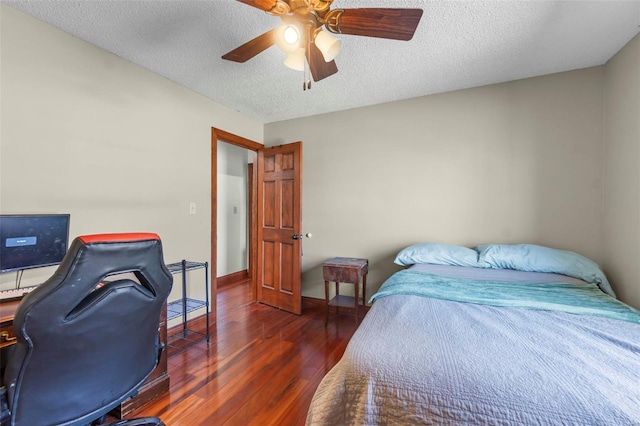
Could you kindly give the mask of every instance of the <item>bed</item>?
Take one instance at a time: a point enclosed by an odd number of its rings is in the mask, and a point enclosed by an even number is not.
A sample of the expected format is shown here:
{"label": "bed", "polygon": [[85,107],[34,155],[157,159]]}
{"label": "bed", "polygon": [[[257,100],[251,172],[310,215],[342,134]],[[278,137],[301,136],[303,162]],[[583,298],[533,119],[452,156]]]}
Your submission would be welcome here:
{"label": "bed", "polygon": [[508,425],[541,424],[602,425],[640,425],[640,313],[617,300],[606,279],[596,264],[578,254],[530,245],[504,246],[488,245],[460,254],[451,250],[427,256],[396,258],[396,263],[414,266],[392,275],[372,298],[373,305],[352,338],[342,358],[324,378],[315,393],[307,417],[307,425],[392,424],[489,424]]}

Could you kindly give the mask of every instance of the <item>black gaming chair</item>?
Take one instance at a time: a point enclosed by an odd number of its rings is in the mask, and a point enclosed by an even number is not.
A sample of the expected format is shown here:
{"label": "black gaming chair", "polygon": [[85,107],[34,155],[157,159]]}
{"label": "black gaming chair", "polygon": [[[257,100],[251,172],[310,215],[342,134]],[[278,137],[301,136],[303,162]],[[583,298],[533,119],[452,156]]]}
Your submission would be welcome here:
{"label": "black gaming chair", "polygon": [[[53,276],[23,299],[15,315],[14,326],[17,342],[7,364],[3,382],[10,419],[7,424],[28,426],[51,425],[85,425],[101,418],[126,399],[136,394],[138,388],[156,367],[162,349],[158,331],[161,309],[172,287],[172,276],[163,261],[161,241],[156,234],[135,233],[80,236],[73,241],[67,254]],[[163,424],[158,418],[137,419],[136,424]],[[135,277],[120,279],[112,276],[131,272]]]}

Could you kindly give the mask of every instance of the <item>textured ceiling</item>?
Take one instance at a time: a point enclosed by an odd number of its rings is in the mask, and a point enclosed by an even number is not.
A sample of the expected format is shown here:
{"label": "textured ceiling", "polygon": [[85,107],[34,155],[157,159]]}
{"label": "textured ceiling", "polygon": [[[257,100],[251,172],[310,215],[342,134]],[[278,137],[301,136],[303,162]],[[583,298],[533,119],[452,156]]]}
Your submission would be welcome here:
{"label": "textured ceiling", "polygon": [[509,1],[335,0],[333,8],[383,7],[413,7],[425,10],[413,40],[407,42],[346,35],[341,35],[342,49],[336,59],[339,73],[312,85],[311,90],[302,91],[303,74],[282,66],[285,55],[274,46],[244,64],[221,60],[222,55],[277,25],[280,19],[233,0],[186,1],[59,0],[19,1],[1,0],[9,5],[197,92],[213,100],[265,123],[324,113],[604,64],[640,31],[640,1]]}

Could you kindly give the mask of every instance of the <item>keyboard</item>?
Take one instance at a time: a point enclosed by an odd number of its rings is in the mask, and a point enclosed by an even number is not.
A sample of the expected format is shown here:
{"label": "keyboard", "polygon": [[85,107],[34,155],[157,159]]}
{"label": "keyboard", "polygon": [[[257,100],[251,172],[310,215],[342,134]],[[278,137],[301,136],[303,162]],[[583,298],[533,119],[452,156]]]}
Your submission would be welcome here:
{"label": "keyboard", "polygon": [[23,296],[37,288],[37,286],[29,286],[25,287],[16,289],[0,290],[0,302],[6,302],[21,299]]}

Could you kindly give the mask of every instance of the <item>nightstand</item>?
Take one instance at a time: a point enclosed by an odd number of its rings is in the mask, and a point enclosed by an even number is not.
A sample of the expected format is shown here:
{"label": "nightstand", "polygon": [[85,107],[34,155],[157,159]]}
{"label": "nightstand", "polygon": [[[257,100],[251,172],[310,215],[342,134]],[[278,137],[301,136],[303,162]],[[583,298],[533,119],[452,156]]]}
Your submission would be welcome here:
{"label": "nightstand", "polygon": [[[353,308],[356,324],[359,322],[359,285],[361,277],[362,279],[362,305],[365,306],[366,300],[366,278],[368,271],[368,259],[336,257],[328,260],[323,263],[323,275],[325,282],[325,325],[328,324],[329,312],[330,306],[335,306],[337,313],[340,307],[344,307]],[[339,283],[349,283],[354,285],[354,297],[348,296],[340,295],[339,288]],[[329,281],[335,281],[335,297],[329,298]]]}

